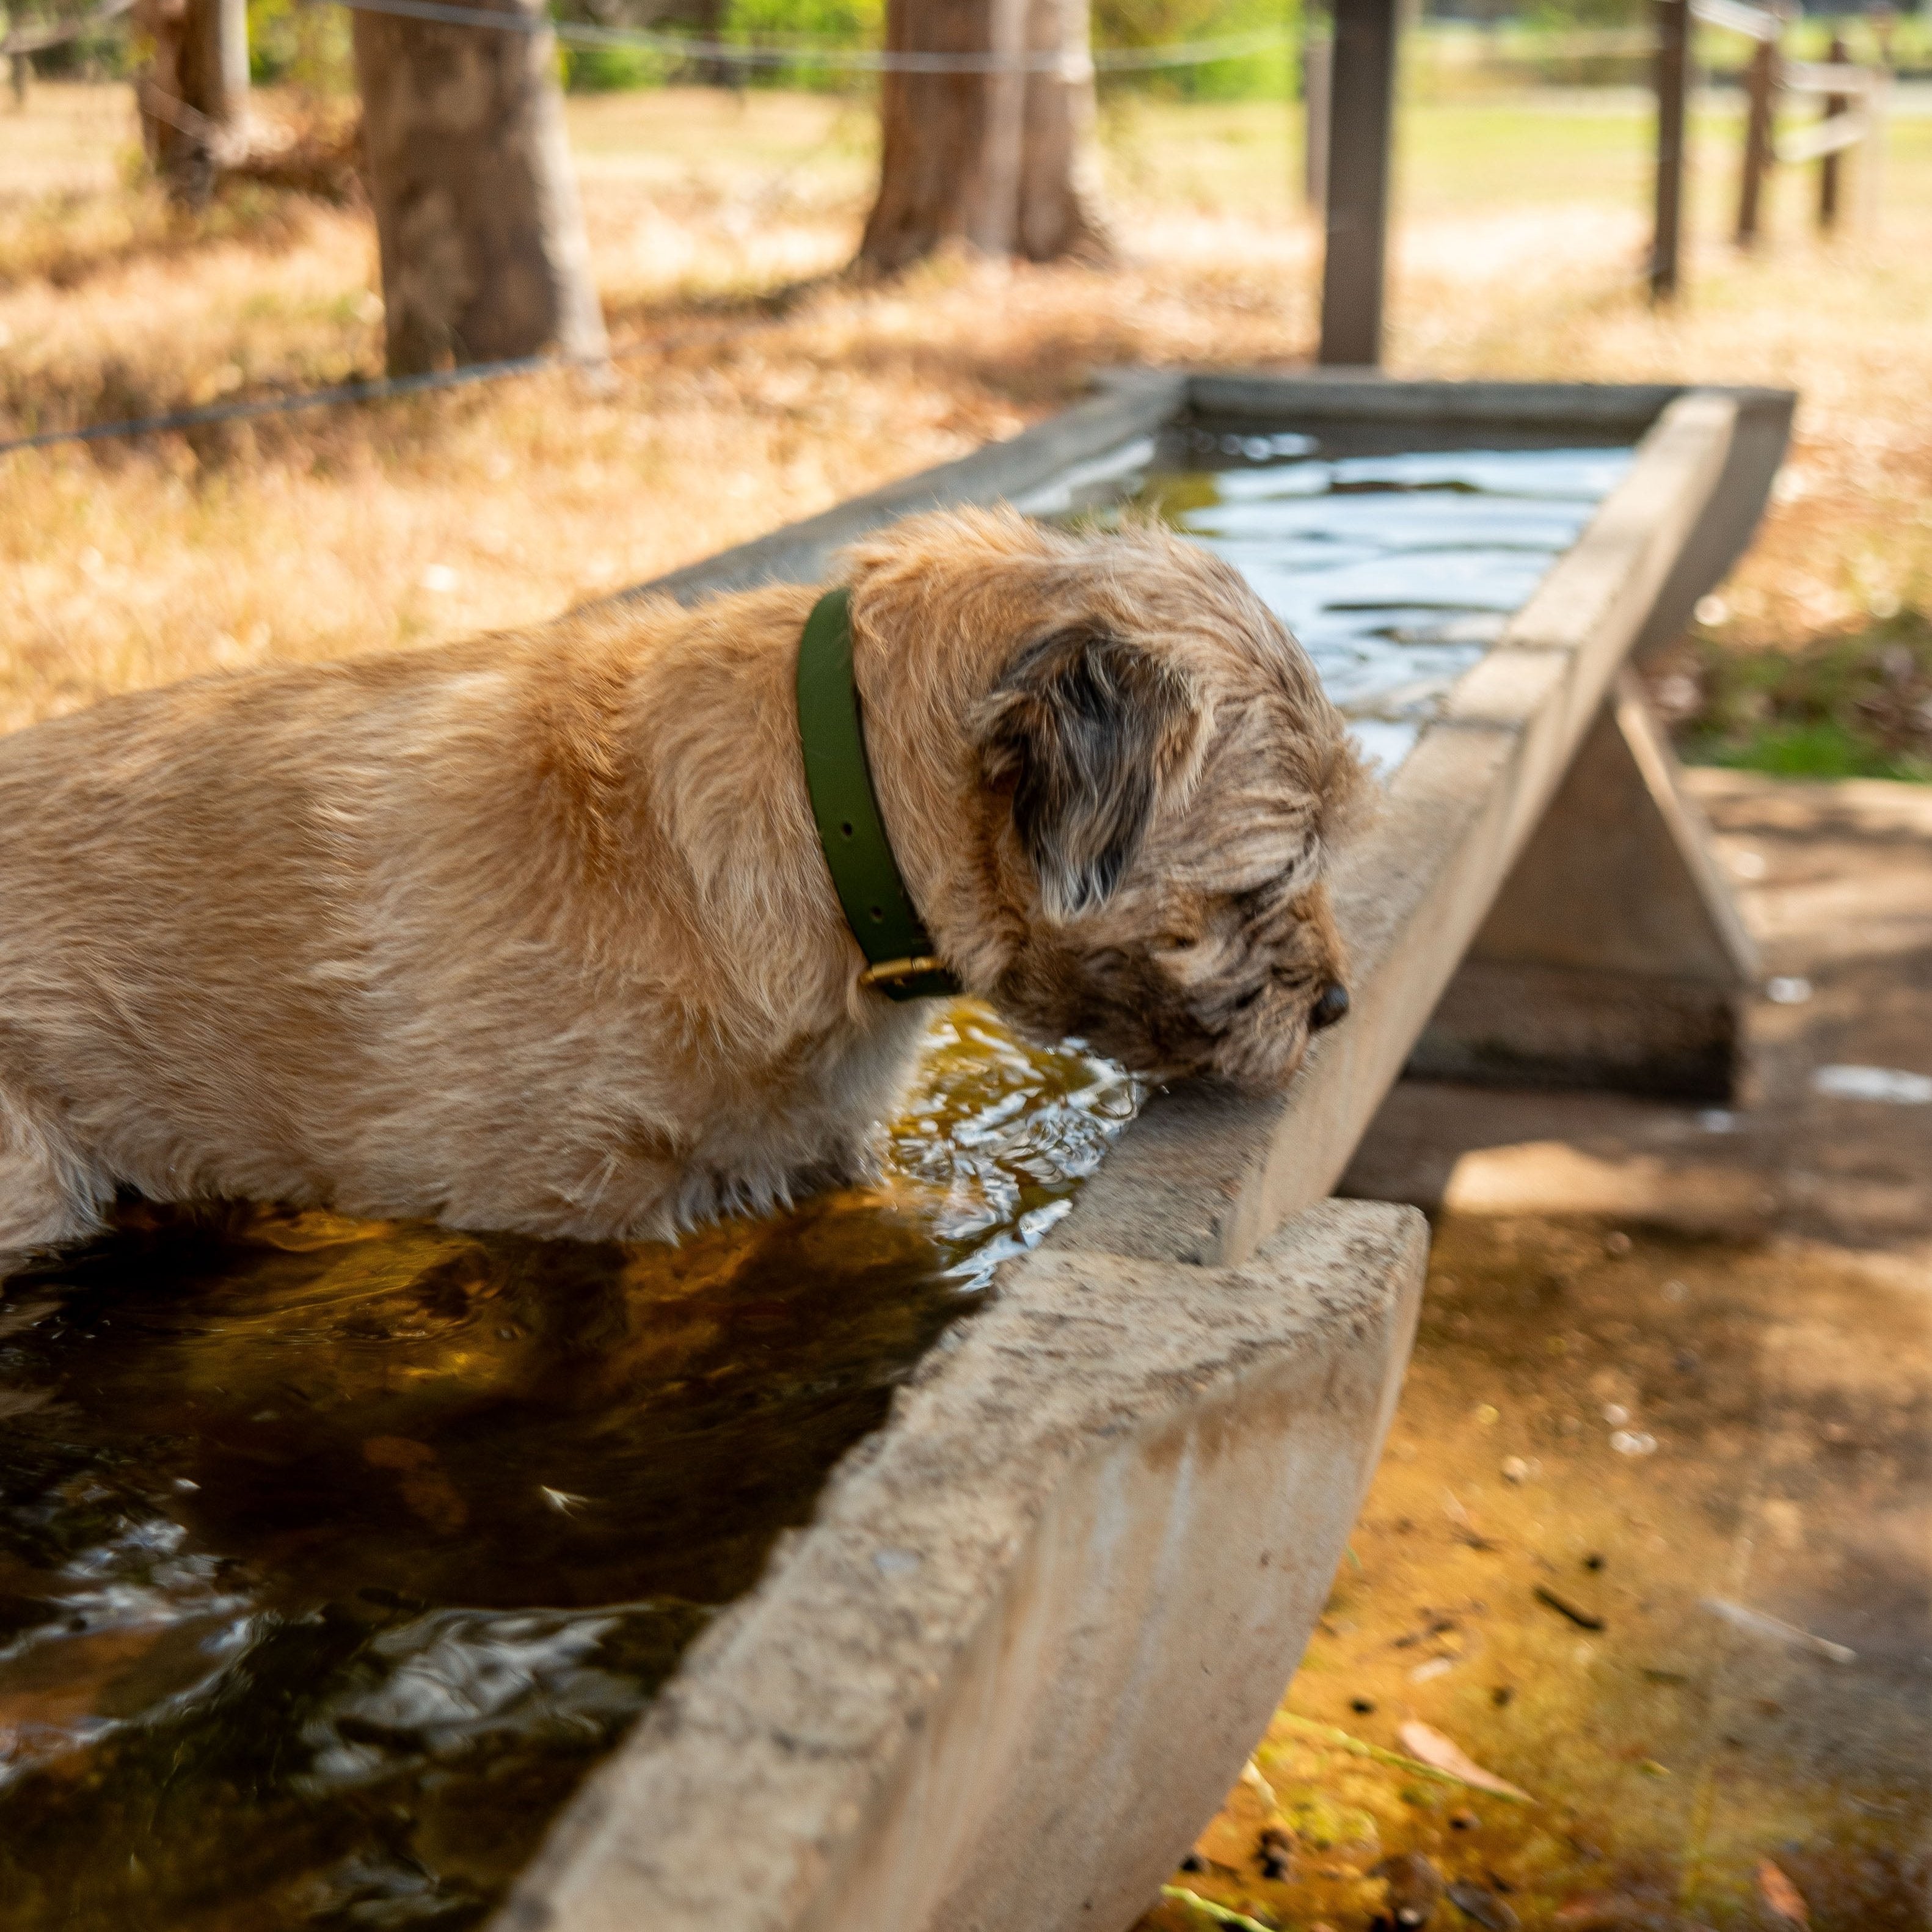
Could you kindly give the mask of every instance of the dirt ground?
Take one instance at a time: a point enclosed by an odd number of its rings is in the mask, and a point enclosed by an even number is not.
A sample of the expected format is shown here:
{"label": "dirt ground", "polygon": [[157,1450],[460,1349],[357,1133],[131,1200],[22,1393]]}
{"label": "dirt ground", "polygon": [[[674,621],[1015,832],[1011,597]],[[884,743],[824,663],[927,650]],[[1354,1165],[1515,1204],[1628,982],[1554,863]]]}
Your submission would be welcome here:
{"label": "dirt ground", "polygon": [[[1699,1112],[1608,1096],[1540,1096],[1406,1082],[1391,1096],[1348,1174],[1348,1191],[1426,1205],[1437,1222],[1424,1326],[1389,1446],[1323,1621],[1266,1744],[1143,1932],[1237,1922],[1351,1932],[1372,1925],[1665,1928],[1814,1926],[1820,1932],[1920,1932],[1932,1919],[1932,1103],[1828,1097],[1812,1084],[1825,1065],[1932,1072],[1932,790],[1875,782],[1814,785],[1714,771],[1690,774],[1781,1000],[1756,1010],[1754,1089],[1736,1109]],[[1526,1803],[1444,1780],[1412,1762],[1420,1722],[1529,1796]]]}

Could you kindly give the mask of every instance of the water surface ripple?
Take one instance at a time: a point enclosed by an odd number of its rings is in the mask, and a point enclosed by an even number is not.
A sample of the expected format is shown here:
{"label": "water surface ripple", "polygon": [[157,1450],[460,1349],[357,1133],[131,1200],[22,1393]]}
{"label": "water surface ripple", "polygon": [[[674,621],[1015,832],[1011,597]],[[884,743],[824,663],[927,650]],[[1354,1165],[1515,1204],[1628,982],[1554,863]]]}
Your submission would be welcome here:
{"label": "water surface ripple", "polygon": [[0,1307],[0,1926],[34,1930],[470,1924],[503,1892],[565,1795],[647,1699],[708,1618],[754,1582],[779,1531],[806,1520],[832,1464],[882,1420],[892,1391],[948,1323],[977,1305],[998,1262],[1040,1239],[1135,1105],[1133,1085],[1108,1062],[1019,1046],[982,1009],[961,1003],[936,1019],[925,1080],[890,1138],[882,1183],[664,1246],[577,1246],[240,1205],[188,1213],[131,1208],[117,1237],[8,1282]]}

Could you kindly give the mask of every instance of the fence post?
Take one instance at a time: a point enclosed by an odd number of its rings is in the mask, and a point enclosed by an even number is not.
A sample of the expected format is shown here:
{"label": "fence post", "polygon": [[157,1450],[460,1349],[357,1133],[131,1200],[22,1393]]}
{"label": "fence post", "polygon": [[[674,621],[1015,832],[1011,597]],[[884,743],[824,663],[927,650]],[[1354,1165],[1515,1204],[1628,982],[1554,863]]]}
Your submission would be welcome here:
{"label": "fence post", "polygon": [[[26,107],[33,72],[31,56],[26,53],[15,53],[8,56],[10,88],[13,106],[17,111]],[[15,25],[25,25],[24,19],[16,22],[12,8],[0,0],[0,38],[4,38]]]}
{"label": "fence post", "polygon": [[1888,62],[1868,74],[1865,105],[1867,132],[1861,146],[1862,152],[1858,178],[1861,218],[1868,232],[1876,226],[1880,212],[1885,161],[1886,154],[1892,72]]}
{"label": "fence post", "polygon": [[1319,31],[1316,12],[1311,8],[1304,11],[1304,30],[1302,44],[1302,86],[1304,112],[1303,185],[1306,206],[1319,213],[1326,206],[1333,44],[1331,35]]}
{"label": "fence post", "polygon": [[1390,155],[1397,32],[1397,0],[1336,0],[1328,102],[1326,244],[1318,360],[1323,364],[1376,365],[1381,360]]}
{"label": "fence post", "polygon": [[1654,16],[1659,34],[1654,70],[1658,108],[1654,233],[1649,278],[1652,301],[1670,300],[1678,290],[1683,206],[1690,20],[1688,0],[1655,0]]}
{"label": "fence post", "polygon": [[[1818,224],[1820,230],[1828,232],[1836,226],[1839,209],[1840,177],[1840,150],[1833,150],[1822,157],[1819,188]],[[1848,110],[1850,104],[1847,96],[1830,94],[1823,98],[1822,120],[1826,122]],[[1849,52],[1841,36],[1833,34],[1827,59],[1834,64],[1848,64]]]}
{"label": "fence post", "polygon": [[1774,104],[1778,81],[1778,49],[1774,41],[1761,39],[1755,44],[1748,77],[1748,112],[1736,240],[1739,248],[1748,248],[1754,244],[1759,232],[1762,187],[1772,153]]}

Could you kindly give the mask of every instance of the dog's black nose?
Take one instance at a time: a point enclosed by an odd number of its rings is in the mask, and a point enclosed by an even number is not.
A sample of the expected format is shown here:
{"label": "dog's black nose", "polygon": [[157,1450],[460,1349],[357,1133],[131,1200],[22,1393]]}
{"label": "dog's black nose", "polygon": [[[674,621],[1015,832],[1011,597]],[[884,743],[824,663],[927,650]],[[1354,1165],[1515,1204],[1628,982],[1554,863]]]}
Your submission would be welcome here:
{"label": "dog's black nose", "polygon": [[1312,1029],[1318,1030],[1332,1025],[1346,1016],[1350,1008],[1350,997],[1346,987],[1339,982],[1331,982],[1327,986],[1310,1011],[1310,1024]]}

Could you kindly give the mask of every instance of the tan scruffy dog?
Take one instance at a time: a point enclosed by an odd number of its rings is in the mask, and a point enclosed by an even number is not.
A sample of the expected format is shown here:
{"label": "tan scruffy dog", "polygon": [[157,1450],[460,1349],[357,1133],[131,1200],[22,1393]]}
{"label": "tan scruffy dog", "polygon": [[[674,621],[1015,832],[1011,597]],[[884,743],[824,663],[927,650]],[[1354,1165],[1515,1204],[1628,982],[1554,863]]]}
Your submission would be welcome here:
{"label": "tan scruffy dog", "polygon": [[[341,663],[212,675],[38,725],[0,741],[0,1252],[17,1255],[95,1232],[118,1187],[163,1199],[237,1196],[564,1237],[650,1237],[862,1172],[874,1126],[899,1100],[927,1009],[868,990],[821,850],[802,772],[794,676],[812,590],[778,585],[682,609],[661,599],[581,613],[542,628]],[[1346,1007],[1322,872],[1360,772],[1307,658],[1231,567],[1156,529],[1076,538],[1004,511],[909,520],[848,552],[855,674],[880,810],[914,904],[962,984],[1036,1038],[1078,1035],[1137,1069],[1278,1088],[1298,1066],[1310,1030]]]}

